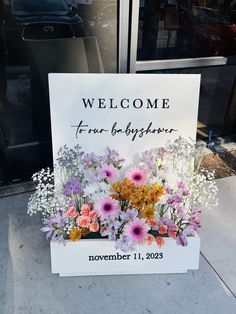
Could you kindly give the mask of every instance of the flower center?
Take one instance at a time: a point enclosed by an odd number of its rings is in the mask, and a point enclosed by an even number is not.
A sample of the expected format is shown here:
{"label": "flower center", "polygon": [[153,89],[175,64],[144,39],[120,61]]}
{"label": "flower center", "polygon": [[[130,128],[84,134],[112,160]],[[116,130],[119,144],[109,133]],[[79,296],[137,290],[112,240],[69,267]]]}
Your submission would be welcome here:
{"label": "flower center", "polygon": [[105,204],[104,206],[104,210],[105,212],[109,212],[113,209],[112,208],[111,204]]}
{"label": "flower center", "polygon": [[108,178],[109,177],[111,176],[111,172],[107,170],[106,169],[105,174]]}
{"label": "flower center", "polygon": [[139,227],[135,227],[133,230],[133,233],[136,235],[140,235],[141,233],[141,229]]}
{"label": "flower center", "polygon": [[133,177],[135,181],[140,181],[142,178],[143,177],[139,174],[135,174],[134,177]]}

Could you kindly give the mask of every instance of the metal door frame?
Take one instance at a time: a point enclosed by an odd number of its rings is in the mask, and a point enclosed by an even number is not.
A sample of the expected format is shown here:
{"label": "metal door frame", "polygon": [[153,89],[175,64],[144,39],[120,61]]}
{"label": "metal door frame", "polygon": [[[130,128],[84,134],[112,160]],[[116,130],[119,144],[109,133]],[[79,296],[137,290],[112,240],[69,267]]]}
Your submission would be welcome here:
{"label": "metal door frame", "polygon": [[128,0],[121,0],[118,2],[119,6],[119,16],[118,37],[118,73],[127,73],[128,71],[128,62],[129,42],[129,26],[130,8],[131,10],[130,1]]}
{"label": "metal door frame", "polygon": [[129,68],[129,73],[135,73],[139,71],[148,71],[168,69],[181,68],[206,67],[211,66],[226,65],[227,61],[227,57],[220,56],[214,57],[195,58],[181,59],[157,60],[137,61],[138,34],[139,16],[140,4],[140,0],[131,0],[130,8],[132,8],[131,17],[131,21],[130,26],[131,24],[130,35],[130,45]]}

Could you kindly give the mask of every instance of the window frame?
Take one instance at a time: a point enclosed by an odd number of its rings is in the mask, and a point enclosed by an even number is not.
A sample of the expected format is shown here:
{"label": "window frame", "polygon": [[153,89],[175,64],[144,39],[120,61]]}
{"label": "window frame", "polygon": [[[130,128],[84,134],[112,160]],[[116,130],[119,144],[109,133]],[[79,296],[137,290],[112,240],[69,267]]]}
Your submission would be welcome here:
{"label": "window frame", "polygon": [[151,71],[168,69],[183,68],[207,67],[212,66],[222,66],[227,64],[228,58],[223,56],[218,56],[195,58],[170,59],[166,60],[151,60],[139,61],[137,60],[138,38],[139,22],[140,0],[131,0],[131,4],[132,12],[131,10],[130,35],[130,43],[129,66],[129,73],[135,73],[139,71]]}

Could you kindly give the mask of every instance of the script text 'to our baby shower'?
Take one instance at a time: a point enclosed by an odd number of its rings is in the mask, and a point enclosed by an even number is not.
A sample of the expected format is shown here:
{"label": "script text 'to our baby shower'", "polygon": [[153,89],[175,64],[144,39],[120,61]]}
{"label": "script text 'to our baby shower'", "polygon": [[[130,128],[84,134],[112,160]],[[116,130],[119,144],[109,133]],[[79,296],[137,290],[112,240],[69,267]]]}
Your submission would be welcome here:
{"label": "script text 'to our baby shower'", "polygon": [[169,134],[179,131],[177,130],[172,128],[160,127],[155,127],[153,126],[153,122],[151,122],[145,127],[137,128],[133,126],[132,127],[132,122],[128,122],[126,126],[124,127],[120,127],[118,126],[118,122],[114,122],[112,126],[108,129],[95,127],[91,127],[87,124],[85,124],[82,119],[79,124],[70,126],[75,129],[75,138],[79,138],[80,135],[84,134],[88,134],[92,135],[97,134],[97,135],[102,134],[109,132],[112,136],[114,136],[122,134],[130,137],[132,141],[134,141],[138,138],[141,138],[146,135],[157,134],[155,135],[166,133],[164,134]]}

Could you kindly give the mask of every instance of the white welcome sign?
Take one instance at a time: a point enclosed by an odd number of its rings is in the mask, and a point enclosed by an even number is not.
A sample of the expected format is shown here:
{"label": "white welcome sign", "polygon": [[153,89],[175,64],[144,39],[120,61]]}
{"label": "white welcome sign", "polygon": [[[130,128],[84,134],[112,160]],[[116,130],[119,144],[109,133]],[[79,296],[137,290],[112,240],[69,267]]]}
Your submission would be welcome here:
{"label": "white welcome sign", "polygon": [[118,150],[120,154],[129,163],[134,155],[154,147],[163,145],[169,140],[173,140],[180,136],[195,139],[196,135],[200,82],[200,75],[188,75],[132,74],[49,74],[49,80],[52,134],[54,161],[59,148],[66,144],[70,147],[79,144],[84,151],[99,153],[107,146]]}
{"label": "white welcome sign", "polygon": [[[195,139],[196,133],[200,83],[200,75],[173,75],[141,74],[50,74],[49,79],[52,135],[54,162],[59,148],[65,144],[70,147],[79,144],[85,152],[101,153],[106,146],[117,150],[127,163],[131,162],[134,155],[149,149],[162,146],[169,140],[174,140],[180,136]],[[140,246],[135,252],[128,254],[116,250],[113,242],[106,239],[81,240],[76,242],[68,241],[66,247],[57,242],[51,241],[51,253],[52,273],[58,273],[62,276],[105,275],[118,274],[170,273],[185,272],[189,269],[197,269],[199,264],[200,241],[199,236],[189,238],[189,245],[185,247],[178,246],[174,239],[166,238],[166,245],[162,248],[158,248],[156,244],[151,246]]]}

